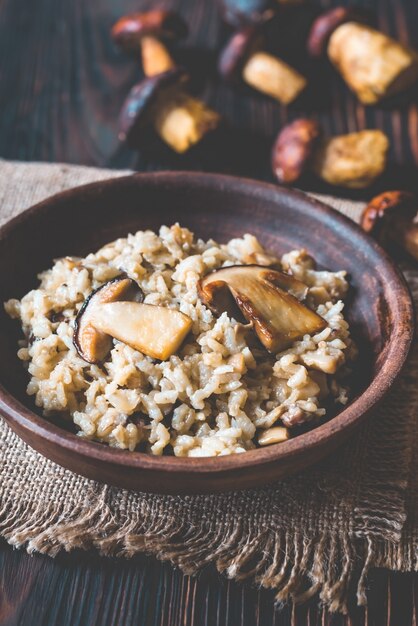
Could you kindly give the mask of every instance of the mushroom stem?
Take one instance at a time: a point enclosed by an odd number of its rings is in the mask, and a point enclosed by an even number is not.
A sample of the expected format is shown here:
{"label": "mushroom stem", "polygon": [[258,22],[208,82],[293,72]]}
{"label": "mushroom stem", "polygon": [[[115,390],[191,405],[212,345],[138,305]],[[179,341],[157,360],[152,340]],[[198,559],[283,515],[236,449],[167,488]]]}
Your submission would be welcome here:
{"label": "mushroom stem", "polygon": [[303,90],[306,86],[307,82],[305,78],[297,71],[282,60],[264,52],[255,52],[247,61],[243,69],[243,80],[252,87],[276,99],[283,104],[288,104],[294,100]]}
{"label": "mushroom stem", "polygon": [[165,45],[157,38],[150,36],[144,36],[141,41],[141,46],[142,64],[145,75],[149,77],[168,71],[175,66],[174,61]]}
{"label": "mushroom stem", "polygon": [[351,90],[355,92],[360,101],[365,104],[375,104],[384,98],[409,88],[418,78],[418,55],[412,50],[382,33],[365,25],[354,22],[348,22],[339,26],[331,35],[328,46],[328,55],[331,61],[340,73]]}
{"label": "mushroom stem", "polygon": [[160,137],[174,150],[179,153],[184,153],[191,147],[197,143],[209,132],[218,126],[220,119],[220,115],[208,107],[203,102],[193,98],[186,93],[180,92],[172,99],[168,98],[157,110],[154,122],[155,128]]}
{"label": "mushroom stem", "polygon": [[385,170],[389,145],[389,141],[385,134],[379,130],[365,130],[333,137],[325,140],[315,151],[311,165],[313,170],[321,179],[330,184],[350,188],[364,188],[372,184]]}

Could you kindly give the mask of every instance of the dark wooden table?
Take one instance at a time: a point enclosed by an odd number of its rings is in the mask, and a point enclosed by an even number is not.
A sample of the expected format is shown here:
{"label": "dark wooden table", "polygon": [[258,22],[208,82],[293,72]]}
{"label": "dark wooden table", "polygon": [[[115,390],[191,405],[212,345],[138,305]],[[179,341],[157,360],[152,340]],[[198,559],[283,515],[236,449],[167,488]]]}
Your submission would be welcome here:
{"label": "dark wooden table", "polygon": [[375,571],[370,582],[369,605],[367,610],[354,608],[350,616],[332,615],[317,607],[316,601],[296,608],[286,604],[281,610],[274,609],[273,592],[262,591],[228,581],[212,571],[208,571],[195,578],[184,576],[167,563],[161,564],[154,559],[141,556],[128,560],[101,558],[93,554],[77,553],[60,556],[54,559],[37,555],[31,557],[20,551],[14,551],[2,544],[0,550],[0,626],[237,626],[416,626],[418,619],[418,579],[411,574],[388,575],[382,571]]}
{"label": "dark wooden table", "polygon": [[[320,3],[288,10],[281,33],[269,43],[283,56],[311,75],[311,87],[306,100],[286,111],[274,103],[245,89],[233,91],[218,82],[215,71],[216,49],[228,32],[218,22],[214,0],[181,0],[157,3],[179,8],[191,25],[191,36],[178,53],[178,59],[194,73],[194,88],[230,121],[220,140],[204,153],[178,158],[167,150],[136,153],[118,145],[115,130],[118,110],[130,86],[141,77],[139,62],[127,59],[112,46],[108,28],[123,13],[158,4],[149,0],[4,0],[0,1],[0,157],[11,159],[57,161],[121,168],[184,168],[222,171],[270,180],[269,152],[273,137],[282,123],[304,112],[319,117],[327,133],[343,133],[367,127],[383,129],[391,138],[388,174],[378,186],[418,188],[418,101],[416,88],[395,103],[368,109],[360,105],[330,68],[312,66],[300,54],[308,23]],[[14,551],[0,540],[0,626],[23,626],[198,625],[217,626],[260,625],[338,625],[411,626],[418,623],[418,581],[416,575],[375,571],[370,580],[368,610],[353,607],[350,617],[331,616],[312,602],[309,606],[275,609],[273,593],[231,583],[209,569],[194,580],[152,558],[140,557],[127,561],[101,558],[94,554],[78,553],[60,556],[55,559]],[[418,47],[418,0],[371,0],[364,4],[376,10],[379,28]],[[322,191],[331,191],[324,186],[309,180],[305,184]],[[354,194],[365,198],[375,191]],[[323,0],[323,7],[337,2]]]}

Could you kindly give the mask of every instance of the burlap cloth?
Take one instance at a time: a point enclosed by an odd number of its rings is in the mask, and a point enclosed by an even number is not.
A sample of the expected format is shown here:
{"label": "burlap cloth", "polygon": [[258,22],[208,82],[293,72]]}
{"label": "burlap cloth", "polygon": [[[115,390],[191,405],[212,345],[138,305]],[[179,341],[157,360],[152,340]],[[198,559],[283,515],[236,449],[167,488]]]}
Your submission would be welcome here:
{"label": "burlap cloth", "polygon": [[[12,545],[55,556],[60,550],[97,548],[102,554],[127,557],[141,551],[169,560],[189,574],[211,564],[234,580],[250,578],[260,584],[274,589],[280,602],[289,598],[303,600],[318,592],[321,599],[331,610],[344,610],[351,595],[355,593],[360,604],[366,602],[367,574],[371,567],[384,567],[396,570],[418,569],[417,461],[418,353],[415,345],[408,367],[378,412],[345,447],[321,465],[270,487],[221,495],[184,497],[140,494],[113,488],[80,477],[43,458],[26,445],[0,419],[0,533]],[[2,222],[47,196],[73,186],[125,173],[64,165],[22,164],[0,161],[0,214]],[[355,219],[361,210],[361,204],[327,198],[330,204]],[[409,270],[407,275],[416,303],[418,298],[418,272]]]}

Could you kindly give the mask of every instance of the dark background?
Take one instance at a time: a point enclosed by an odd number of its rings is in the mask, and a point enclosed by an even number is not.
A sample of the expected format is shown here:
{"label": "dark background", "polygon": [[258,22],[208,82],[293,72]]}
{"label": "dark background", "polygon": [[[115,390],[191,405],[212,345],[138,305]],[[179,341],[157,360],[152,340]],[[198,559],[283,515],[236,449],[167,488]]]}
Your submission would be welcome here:
{"label": "dark background", "polygon": [[[214,0],[181,0],[165,2],[138,0],[0,0],[0,157],[8,159],[54,161],[118,168],[151,169],[206,169],[270,180],[269,155],[274,136],[283,123],[303,113],[320,118],[326,134],[339,134],[365,128],[381,128],[391,139],[388,171],[373,189],[360,192],[336,191],[307,177],[301,187],[367,199],[379,189],[394,187],[418,189],[418,88],[380,107],[364,108],[327,64],[311,64],[301,52],[311,18],[321,8],[338,4],[327,0],[284,10],[269,44],[272,50],[304,71],[312,82],[306,96],[287,110],[274,102],[245,88],[233,91],[216,79],[216,49],[227,37],[227,29],[219,23]],[[313,603],[297,609],[289,605],[275,611],[273,593],[229,582],[211,569],[194,579],[154,559],[141,556],[130,560],[104,559],[91,552],[62,555],[54,559],[14,550],[0,541],[0,626],[206,625],[211,626],[330,625],[409,626],[418,622],[418,581],[416,575],[374,572],[370,580],[369,609],[352,608],[350,617],[331,616]],[[112,45],[108,31],[121,14],[154,6],[177,7],[190,23],[190,37],[179,49],[176,58],[190,69],[194,78],[193,89],[225,116],[225,125],[214,141],[184,157],[177,157],[161,146],[136,152],[118,144],[116,134],[118,110],[129,89],[142,76],[139,60],[126,57]],[[418,0],[377,0],[355,3],[374,9],[378,28],[418,48]]]}
{"label": "dark background", "polygon": [[[9,159],[55,161],[120,168],[149,169],[199,169],[219,171],[271,180],[269,158],[272,141],[283,123],[301,114],[310,114],[320,119],[325,135],[340,134],[366,128],[381,128],[391,139],[388,170],[379,187],[396,186],[417,187],[418,143],[418,87],[378,107],[365,107],[350,93],[340,77],[325,63],[310,63],[303,54],[307,32],[313,16],[322,8],[319,0],[300,6],[284,8],[269,39],[270,49],[302,70],[311,80],[306,95],[287,109],[249,88],[232,89],[217,79],[216,72],[216,54],[229,33],[218,18],[216,0],[34,0],[3,0],[0,4],[0,156]],[[119,145],[116,136],[118,111],[130,87],[142,77],[140,60],[126,56],[113,45],[109,35],[110,27],[121,14],[154,6],[178,8],[191,26],[189,38],[177,48],[176,58],[192,72],[195,91],[225,117],[225,129],[204,149],[198,149],[183,157],[176,156],[168,149],[153,150],[149,147],[139,153]],[[377,27],[407,43],[418,45],[418,0],[360,0],[355,4],[372,9]],[[354,3],[322,0],[322,7]],[[311,188],[319,185],[308,178],[302,186]],[[361,197],[372,195],[372,191],[356,193]],[[331,191],[321,184],[321,191]]]}

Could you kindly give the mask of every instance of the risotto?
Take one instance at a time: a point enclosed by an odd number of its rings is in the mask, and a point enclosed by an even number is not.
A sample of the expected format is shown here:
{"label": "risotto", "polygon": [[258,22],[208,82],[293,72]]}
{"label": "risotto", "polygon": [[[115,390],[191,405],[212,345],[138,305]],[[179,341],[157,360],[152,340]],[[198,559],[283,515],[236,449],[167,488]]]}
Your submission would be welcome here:
{"label": "risotto", "polygon": [[[59,415],[73,422],[81,437],[124,449],[146,451],[154,455],[171,454],[182,457],[211,456],[245,452],[258,446],[282,441],[323,420],[327,411],[348,401],[348,390],[344,382],[355,351],[343,313],[343,300],[349,288],[345,272],[317,270],[315,262],[305,250],[292,250],[278,259],[268,254],[254,236],[246,234],[223,245],[195,238],[192,232],[177,225],[160,227],[159,234],[145,230],[114,241],[84,258],[64,257],[39,276],[40,285],[19,300],[13,299],[4,304],[8,314],[21,322],[24,335],[17,354],[30,374],[27,392],[50,420]],[[250,302],[252,292],[267,308],[269,295],[275,299],[277,291],[284,307],[282,317],[288,333],[285,343],[280,331],[262,326],[270,321],[254,313],[257,302]],[[217,287],[231,280],[223,268],[232,268],[247,290],[245,298],[231,281],[228,301],[210,302],[202,286],[207,277]],[[292,306],[316,324],[297,334],[291,332]],[[96,318],[91,313],[80,339],[81,323],[95,300]],[[134,286],[140,298],[120,289]],[[234,300],[241,310],[236,314],[230,307]],[[76,340],[89,342],[84,352]],[[288,280],[298,287],[293,295]],[[121,324],[120,315],[132,316]],[[130,339],[136,332],[139,343]],[[212,281],[213,271],[220,279]]]}

